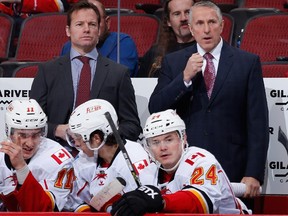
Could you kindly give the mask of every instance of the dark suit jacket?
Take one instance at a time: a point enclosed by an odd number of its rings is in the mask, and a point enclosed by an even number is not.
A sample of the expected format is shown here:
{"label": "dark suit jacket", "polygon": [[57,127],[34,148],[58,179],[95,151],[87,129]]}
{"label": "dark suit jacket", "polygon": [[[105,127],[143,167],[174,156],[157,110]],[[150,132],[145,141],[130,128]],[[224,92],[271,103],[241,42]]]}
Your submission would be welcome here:
{"label": "dark suit jacket", "polygon": [[210,101],[208,98],[203,77],[201,72],[196,75],[192,80],[192,85],[188,88],[184,85],[183,76],[183,72],[188,59],[192,54],[197,52],[197,47],[194,45],[183,50],[167,55],[164,59],[161,73],[156,86],[149,102],[149,109],[151,113],[156,112],[170,108],[178,110],[177,112],[185,122],[189,145],[197,146],[206,149],[215,155],[222,165],[231,181],[238,182],[244,177],[254,177],[263,184],[266,158],[269,140],[268,111],[260,61],[258,56],[251,54],[230,46],[224,42],[220,58],[216,79]]}
{"label": "dark suit jacket", "polygon": [[[126,67],[116,63],[109,59],[100,55],[99,54],[95,76],[92,84],[91,95],[91,99],[99,98],[109,101],[114,107],[118,115],[120,134],[126,138],[132,140],[137,140],[138,136],[142,130],[140,124],[136,103],[134,89],[129,74],[129,69]],[[59,58],[39,65],[39,70],[32,84],[30,97],[37,100],[48,117],[48,137],[54,139],[55,139],[54,135],[55,127],[59,124],[67,124],[73,108],[74,95],[71,71],[71,64],[69,54]]]}

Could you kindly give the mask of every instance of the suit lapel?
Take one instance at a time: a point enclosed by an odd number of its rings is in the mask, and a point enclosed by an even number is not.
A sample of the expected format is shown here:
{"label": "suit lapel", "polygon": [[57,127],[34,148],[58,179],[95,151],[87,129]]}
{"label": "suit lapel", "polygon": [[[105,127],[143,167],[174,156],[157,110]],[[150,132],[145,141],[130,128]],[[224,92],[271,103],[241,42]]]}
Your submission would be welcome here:
{"label": "suit lapel", "polygon": [[232,60],[233,54],[231,50],[229,45],[224,42],[223,45],[221,52],[216,79],[214,85],[214,86],[210,100],[210,104],[217,95],[221,89],[228,75],[231,71],[230,69],[232,65]]}
{"label": "suit lapel", "polygon": [[91,98],[97,98],[99,94],[103,84],[109,72],[108,67],[106,67],[110,64],[100,55],[99,54],[97,61],[96,71],[95,74],[92,84],[91,94]]}
{"label": "suit lapel", "polygon": [[[63,78],[63,85],[61,91],[64,91],[66,96],[65,100],[67,100],[67,105],[68,103],[72,110],[74,102],[74,93],[72,76],[71,67],[70,55],[65,55],[64,57],[59,59],[58,69],[55,69],[60,73],[64,75]],[[72,91],[72,95],[71,93]]]}
{"label": "suit lapel", "polygon": [[186,53],[185,54],[185,59],[186,57],[185,61],[187,64],[188,59],[193,55],[191,54],[198,52],[197,49],[196,42],[195,44],[186,48],[185,49]]}

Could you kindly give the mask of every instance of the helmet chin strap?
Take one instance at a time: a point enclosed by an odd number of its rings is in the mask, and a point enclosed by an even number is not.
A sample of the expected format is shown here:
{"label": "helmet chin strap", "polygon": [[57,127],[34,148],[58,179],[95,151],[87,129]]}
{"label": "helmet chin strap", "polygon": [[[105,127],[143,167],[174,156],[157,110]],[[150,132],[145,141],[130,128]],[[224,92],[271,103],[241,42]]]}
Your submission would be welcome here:
{"label": "helmet chin strap", "polygon": [[96,162],[98,158],[98,150],[94,150],[93,152],[95,161]]}
{"label": "helmet chin strap", "polygon": [[98,151],[103,145],[104,147],[104,143],[105,144],[107,139],[107,135],[105,133],[105,135],[102,142],[101,143],[97,148],[92,148],[89,141],[88,142],[87,144],[86,142],[87,147],[91,150],[94,151],[94,155],[95,155],[95,151],[96,151],[98,155]]}
{"label": "helmet chin strap", "polygon": [[182,149],[181,156],[177,162],[172,168],[168,168],[168,169],[162,167],[160,163],[157,160],[156,163],[160,169],[164,171],[169,172],[176,170],[179,165],[181,161],[184,156],[184,154],[186,151],[188,147],[187,141],[185,144],[183,139],[182,137],[181,141],[181,145]]}

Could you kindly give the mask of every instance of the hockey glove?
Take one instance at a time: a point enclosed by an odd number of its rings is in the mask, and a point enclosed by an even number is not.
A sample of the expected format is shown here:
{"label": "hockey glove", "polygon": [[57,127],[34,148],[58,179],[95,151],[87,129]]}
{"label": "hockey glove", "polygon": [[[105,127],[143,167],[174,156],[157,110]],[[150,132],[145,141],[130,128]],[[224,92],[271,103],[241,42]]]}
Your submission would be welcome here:
{"label": "hockey glove", "polygon": [[157,187],[150,185],[143,185],[135,190],[124,194],[118,201],[113,204],[111,212],[111,215],[124,216],[139,216],[143,215],[147,212],[157,212],[161,211],[164,207],[164,202],[161,194],[159,189]]}

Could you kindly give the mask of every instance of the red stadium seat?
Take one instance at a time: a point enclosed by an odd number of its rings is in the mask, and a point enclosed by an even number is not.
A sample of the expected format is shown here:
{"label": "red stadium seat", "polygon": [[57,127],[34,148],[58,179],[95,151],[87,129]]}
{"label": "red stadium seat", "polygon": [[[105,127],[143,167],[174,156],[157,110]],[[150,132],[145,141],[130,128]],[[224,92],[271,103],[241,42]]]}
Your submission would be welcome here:
{"label": "red stadium seat", "polygon": [[[160,21],[156,16],[147,14],[121,14],[120,19],[120,31],[122,32],[130,35],[134,41],[136,45],[138,53],[138,56],[141,57],[145,54],[152,45],[153,44],[157,42],[159,33],[159,29]],[[110,30],[113,31],[117,32],[117,27],[118,19],[117,15],[111,15],[111,25]]]}
{"label": "red stadium seat", "polygon": [[36,75],[38,71],[38,64],[31,64],[27,63],[29,64],[25,64],[18,67],[14,70],[12,77],[21,78],[34,78]]}
{"label": "red stadium seat", "polygon": [[262,63],[262,73],[264,78],[281,77],[281,78],[288,77],[288,61],[284,62],[280,61],[275,61],[277,62],[268,62]]}
{"label": "red stadium seat", "polygon": [[224,13],[223,12],[224,27],[221,35],[223,39],[231,45],[232,41],[234,26],[234,19],[231,15]]}
{"label": "red stadium seat", "polygon": [[[228,13],[233,9],[238,7],[238,0],[213,0],[214,3],[218,5],[222,12],[223,13]],[[200,1],[198,0],[194,0],[194,2]]]}
{"label": "red stadium seat", "polygon": [[236,8],[232,10],[228,13],[234,18],[234,29],[232,45],[234,46],[238,46],[240,41],[240,37],[243,30],[247,21],[248,20],[253,17],[259,15],[269,13],[278,13],[282,12],[278,9],[274,8]]}
{"label": "red stadium seat", "polygon": [[22,25],[21,31],[19,37],[15,57],[15,61],[38,61],[36,62],[46,61],[58,56],[64,43],[67,42],[68,38],[66,35],[65,29],[67,22],[67,18],[66,14],[62,13],[41,13],[26,18]]}
{"label": "red stadium seat", "polygon": [[274,13],[272,14],[266,14],[255,16],[248,20],[244,29],[244,33],[241,37],[240,49],[242,49],[259,55],[262,62],[276,61],[277,57],[282,56],[287,56],[288,44],[288,13]]}
{"label": "red stadium seat", "polygon": [[12,33],[14,22],[12,18],[6,14],[0,13],[0,59],[7,59],[9,55],[9,50],[11,41]]}
{"label": "red stadium seat", "polygon": [[[137,10],[137,8],[139,8],[139,6],[144,4],[155,5],[161,5],[161,0],[125,0],[120,2],[120,8],[125,9],[129,9],[135,11],[133,12],[138,12],[142,13],[145,11],[141,10]],[[117,8],[118,6],[118,0],[106,0],[102,2],[104,3],[105,8]],[[136,7],[137,4],[138,7]]]}
{"label": "red stadium seat", "polygon": [[284,8],[284,5],[287,4],[286,0],[243,0],[242,7],[249,8],[276,8],[284,12],[287,12],[288,10],[287,8]]}
{"label": "red stadium seat", "polygon": [[0,66],[2,67],[4,72],[3,77],[11,77],[14,70],[15,69],[24,62],[42,62],[50,60],[56,57],[60,54],[63,44],[68,41],[65,30],[67,22],[67,15],[63,13],[41,13],[30,16],[23,21],[18,39],[15,56],[14,58],[9,58],[8,61],[3,61]]}

